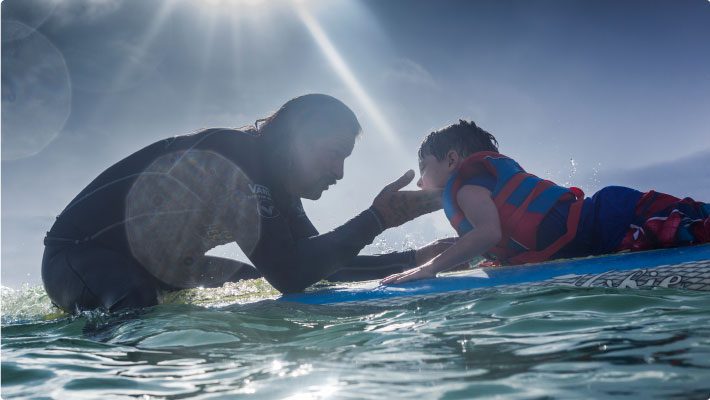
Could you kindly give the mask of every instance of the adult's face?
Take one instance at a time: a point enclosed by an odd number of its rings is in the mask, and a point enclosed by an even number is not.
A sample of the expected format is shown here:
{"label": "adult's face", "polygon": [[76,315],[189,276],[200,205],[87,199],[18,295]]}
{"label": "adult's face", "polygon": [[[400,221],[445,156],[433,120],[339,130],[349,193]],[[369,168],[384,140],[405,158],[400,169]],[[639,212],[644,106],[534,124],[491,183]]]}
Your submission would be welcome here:
{"label": "adult's face", "polygon": [[335,132],[325,135],[319,135],[314,139],[308,139],[296,140],[292,148],[293,161],[290,186],[296,194],[303,198],[314,200],[319,199],[324,191],[344,177],[344,161],[353,152],[356,136],[349,132]]}

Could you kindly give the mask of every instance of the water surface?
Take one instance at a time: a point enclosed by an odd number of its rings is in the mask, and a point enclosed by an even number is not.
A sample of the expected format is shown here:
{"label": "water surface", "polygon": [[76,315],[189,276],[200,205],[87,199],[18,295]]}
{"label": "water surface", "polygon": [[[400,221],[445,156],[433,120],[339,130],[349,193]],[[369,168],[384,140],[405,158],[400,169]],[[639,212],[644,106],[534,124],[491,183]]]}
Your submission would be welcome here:
{"label": "water surface", "polygon": [[2,398],[128,398],[211,399],[226,398],[351,399],[414,398],[466,399],[475,397],[528,398],[648,398],[706,399],[710,397],[710,294],[672,290],[627,290],[596,288],[518,288],[483,290],[459,297],[419,301],[396,307],[311,306],[277,301],[275,292],[263,281],[250,281],[214,289],[185,291],[165,297],[165,304],[143,310],[109,315],[97,312],[70,317],[53,309],[41,288],[4,289],[2,332]]}

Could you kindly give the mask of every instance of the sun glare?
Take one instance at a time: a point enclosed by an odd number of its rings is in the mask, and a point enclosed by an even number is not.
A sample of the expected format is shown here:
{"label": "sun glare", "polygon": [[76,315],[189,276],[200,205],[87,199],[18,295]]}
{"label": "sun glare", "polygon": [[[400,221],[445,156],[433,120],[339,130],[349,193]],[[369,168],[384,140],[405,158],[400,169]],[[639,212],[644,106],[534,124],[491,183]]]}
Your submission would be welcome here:
{"label": "sun glare", "polygon": [[398,137],[378,107],[362,86],[318,22],[308,11],[303,3],[299,1],[294,1],[293,4],[301,20],[313,37],[338,75],[343,81],[348,88],[356,97],[385,139],[396,148],[401,148]]}
{"label": "sun glare", "polygon": [[[375,129],[397,154],[402,149],[401,140],[388,121],[380,106],[376,103],[356,76],[352,69],[312,12],[317,3],[303,0],[202,0],[199,4],[207,7],[198,7],[196,11],[205,15],[205,46],[201,59],[209,60],[212,48],[214,24],[219,24],[222,17],[232,20],[230,25],[234,32],[235,52],[240,53],[245,44],[259,43],[262,48],[266,41],[279,39],[269,36],[268,26],[275,21],[272,17],[285,9],[291,8],[319,48],[334,71],[356,100]],[[200,101],[201,93],[194,93],[196,101]],[[405,157],[404,153],[396,155]]]}

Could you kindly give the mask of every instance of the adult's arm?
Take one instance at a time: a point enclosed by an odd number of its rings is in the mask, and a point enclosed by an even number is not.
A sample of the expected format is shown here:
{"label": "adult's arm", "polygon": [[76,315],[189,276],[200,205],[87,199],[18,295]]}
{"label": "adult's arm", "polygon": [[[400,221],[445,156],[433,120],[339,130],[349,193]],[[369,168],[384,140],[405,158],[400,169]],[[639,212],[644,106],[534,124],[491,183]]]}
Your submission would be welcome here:
{"label": "adult's arm", "polygon": [[261,239],[249,258],[255,266],[276,289],[285,293],[300,291],[346,266],[360,251],[363,247],[372,242],[383,229],[378,217],[372,209],[368,209],[341,226],[327,233],[305,238],[294,238],[284,217],[280,220],[262,221]]}
{"label": "adult's arm", "polygon": [[348,269],[367,270],[390,269],[396,267],[400,267],[405,269],[413,267],[416,265],[415,258],[416,250],[399,251],[395,251],[387,253],[371,255],[359,255],[351,259],[351,261],[345,264],[344,268]]}
{"label": "adult's arm", "polygon": [[349,281],[379,279],[389,275],[399,273],[411,268],[420,266],[437,256],[450,247],[456,242],[456,238],[445,238],[436,240],[415,250],[414,249],[401,252],[392,252],[384,254],[357,256],[340,271],[334,275],[327,278],[334,281],[343,280]]}
{"label": "adult's arm", "polygon": [[[416,266],[415,250],[407,250],[405,251],[394,251],[383,254],[367,255],[357,255],[346,261],[344,266],[337,272],[333,275],[329,275],[326,279],[333,280],[352,281],[356,280],[375,279]],[[295,211],[295,217],[291,219],[290,224],[292,235],[300,239],[312,237],[320,235],[320,234],[303,210],[304,209],[299,198],[293,208]],[[381,217],[377,215],[379,219],[381,223]]]}
{"label": "adult's arm", "polygon": [[386,187],[376,198],[371,207],[341,226],[327,233],[306,237],[295,237],[286,217],[262,219],[261,239],[250,257],[251,260],[268,281],[281,292],[297,292],[343,268],[383,268],[398,265],[405,267],[412,267],[412,252],[361,258],[355,258],[362,248],[373,241],[384,229],[398,225],[424,214],[440,208],[437,193],[428,193],[421,191],[399,191],[412,180],[414,174],[408,173]]}
{"label": "adult's arm", "polygon": [[[235,170],[232,184],[226,184],[226,173],[218,174],[225,183],[218,192],[227,194],[216,202],[225,206],[226,214],[220,213],[219,220],[225,222],[240,246],[255,266],[272,285],[281,292],[294,292],[299,291],[347,266],[372,266],[376,264],[372,259],[361,259],[364,263],[354,262],[353,258],[382,231],[440,208],[439,195],[420,191],[400,191],[414,178],[411,171],[383,189],[375,199],[372,206],[338,228],[323,234],[294,229],[295,218],[292,197],[283,191],[280,181],[284,172],[275,168],[280,164],[268,161],[270,156],[263,148],[258,138],[227,130],[216,130],[204,136],[197,147],[223,154],[244,172],[248,178],[238,178],[243,175]],[[377,262],[392,262],[386,256]],[[256,207],[251,199],[257,199]],[[244,206],[235,208],[236,203]],[[254,219],[255,207],[258,214]],[[218,206],[211,209],[222,209]]]}

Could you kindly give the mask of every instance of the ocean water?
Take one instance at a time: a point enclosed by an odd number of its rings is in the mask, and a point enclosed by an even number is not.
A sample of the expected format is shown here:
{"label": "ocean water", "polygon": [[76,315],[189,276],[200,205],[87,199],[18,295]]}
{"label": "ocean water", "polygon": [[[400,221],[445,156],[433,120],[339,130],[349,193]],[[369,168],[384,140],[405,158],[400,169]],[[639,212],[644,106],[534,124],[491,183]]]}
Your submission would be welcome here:
{"label": "ocean water", "polygon": [[96,312],[71,317],[54,309],[41,288],[2,289],[2,398],[108,399],[119,398],[160,399],[384,399],[456,399],[483,398],[528,399],[571,398],[670,399],[710,399],[710,294],[669,289],[643,290],[568,287],[488,289],[462,296],[414,302],[396,307],[311,306],[276,301],[277,293],[261,279],[210,289],[187,290],[166,296],[162,305],[142,310],[108,315]]}

